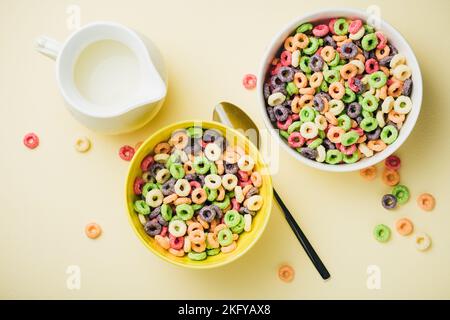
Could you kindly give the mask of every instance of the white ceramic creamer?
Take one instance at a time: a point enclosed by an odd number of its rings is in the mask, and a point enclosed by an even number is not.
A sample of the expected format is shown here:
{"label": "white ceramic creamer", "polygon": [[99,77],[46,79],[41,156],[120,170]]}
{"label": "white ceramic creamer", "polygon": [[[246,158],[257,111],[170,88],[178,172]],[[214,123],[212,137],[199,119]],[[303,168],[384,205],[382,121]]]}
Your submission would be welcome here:
{"label": "white ceramic creamer", "polygon": [[87,25],[76,31],[62,44],[50,38],[42,36],[37,39],[37,50],[56,60],[56,74],[58,86],[70,110],[77,119],[86,126],[96,131],[111,134],[123,133],[140,128],[153,118],[161,107],[167,92],[167,77],[162,58],[157,49],[151,41],[142,37],[132,30],[116,23],[106,22],[96,22]]}

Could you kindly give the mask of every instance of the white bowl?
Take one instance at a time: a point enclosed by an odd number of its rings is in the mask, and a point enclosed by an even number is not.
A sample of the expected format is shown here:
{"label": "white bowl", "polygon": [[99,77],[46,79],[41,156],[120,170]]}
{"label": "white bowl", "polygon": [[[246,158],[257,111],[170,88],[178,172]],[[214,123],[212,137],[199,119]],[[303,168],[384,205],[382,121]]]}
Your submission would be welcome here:
{"label": "white bowl", "polygon": [[295,150],[289,147],[287,143],[279,136],[277,129],[273,127],[267,115],[263,90],[265,76],[273,58],[285,40],[300,24],[308,22],[313,22],[336,17],[357,18],[367,21],[368,15],[366,12],[353,9],[327,9],[303,15],[288,25],[279,33],[274,38],[270,44],[263,57],[258,78],[257,90],[265,125],[271,133],[287,151],[288,153],[299,161],[307,165],[321,170],[337,172],[345,172],[359,170],[370,166],[382,161],[397,150],[405,141],[411,132],[416,122],[419,115],[422,101],[422,78],[419,65],[413,52],[408,43],[399,32],[386,22],[380,18],[378,30],[382,31],[387,37],[389,42],[393,44],[398,50],[402,54],[406,57],[408,66],[411,68],[413,85],[411,97],[413,105],[411,112],[408,115],[396,141],[390,145],[384,150],[375,154],[371,157],[362,159],[356,163],[332,165],[311,160],[302,156]]}

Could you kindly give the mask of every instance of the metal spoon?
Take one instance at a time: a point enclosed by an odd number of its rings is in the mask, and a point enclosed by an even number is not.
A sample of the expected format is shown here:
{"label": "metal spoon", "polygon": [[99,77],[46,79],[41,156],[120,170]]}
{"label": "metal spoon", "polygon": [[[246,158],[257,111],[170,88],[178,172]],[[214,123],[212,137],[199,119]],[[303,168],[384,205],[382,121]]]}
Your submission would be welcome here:
{"label": "metal spoon", "polygon": [[[257,135],[256,144],[258,148],[260,147],[259,131],[255,123],[251,120],[247,114],[234,104],[227,102],[221,102],[214,107],[213,120],[220,122],[230,127],[246,130],[252,129]],[[330,278],[330,274],[297,223],[288,209],[283,202],[274,188],[273,192],[276,199],[282,210],[288,223],[317,270],[323,279],[327,279]]]}

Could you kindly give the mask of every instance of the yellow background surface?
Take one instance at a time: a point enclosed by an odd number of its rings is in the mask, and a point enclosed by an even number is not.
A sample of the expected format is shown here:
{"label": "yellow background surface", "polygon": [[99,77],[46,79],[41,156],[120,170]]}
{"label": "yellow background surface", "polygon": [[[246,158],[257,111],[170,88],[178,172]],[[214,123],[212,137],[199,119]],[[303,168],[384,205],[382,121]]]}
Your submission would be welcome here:
{"label": "yellow background surface", "polygon": [[[363,9],[372,4],[379,5],[382,17],[400,31],[411,45],[421,66],[424,83],[423,108],[415,129],[398,153],[404,162],[401,171],[402,181],[412,191],[412,200],[397,210],[389,212],[381,208],[380,197],[389,190],[380,180],[366,182],[356,173],[335,174],[317,171],[298,163],[282,150],[279,171],[272,176],[274,184],[332,274],[330,281],[322,281],[285,221],[279,208],[275,205],[266,231],[252,250],[235,262],[222,268],[204,271],[183,269],[166,263],[150,253],[133,233],[125,213],[123,187],[128,165],[117,156],[120,145],[135,143],[146,138],[157,129],[172,122],[194,118],[209,119],[214,105],[221,100],[229,100],[243,107],[262,129],[263,123],[255,92],[242,89],[241,78],[246,73],[257,73],[262,55],[273,36],[294,18],[309,11],[335,6],[337,1],[233,1],[215,0],[163,1],[112,0],[82,1],[50,1],[0,0],[0,180],[0,298],[129,298],[162,299],[264,298],[285,299],[336,298],[450,298],[449,137],[450,108],[448,40],[450,1],[339,1],[339,4]],[[97,20],[111,20],[127,25],[152,39],[164,54],[169,73],[170,86],[165,106],[151,123],[137,132],[119,136],[103,136],[90,131],[75,121],[65,107],[56,85],[54,62],[33,50],[34,38],[43,33],[62,41],[71,33],[66,26],[66,9],[72,3],[80,6],[82,24]],[[401,237],[395,233],[387,244],[377,243],[372,236],[373,227],[380,222],[392,227],[395,219],[408,216],[415,224],[416,230],[427,232],[434,242],[430,251],[424,253],[416,251],[412,237]],[[414,201],[421,192],[433,193],[437,200],[436,209],[430,213],[421,212]],[[81,269],[81,290],[68,290],[66,268],[75,264]],[[277,268],[282,263],[290,263],[296,269],[296,279],[288,285],[277,279]],[[379,266],[381,273],[381,290],[369,290],[366,285],[369,265]],[[83,231],[85,223],[97,221],[105,231],[96,242],[86,238]],[[73,147],[75,139],[83,135],[91,137],[93,148],[86,154],[77,153]],[[35,131],[42,141],[38,149],[31,151],[22,145],[23,134]]]}

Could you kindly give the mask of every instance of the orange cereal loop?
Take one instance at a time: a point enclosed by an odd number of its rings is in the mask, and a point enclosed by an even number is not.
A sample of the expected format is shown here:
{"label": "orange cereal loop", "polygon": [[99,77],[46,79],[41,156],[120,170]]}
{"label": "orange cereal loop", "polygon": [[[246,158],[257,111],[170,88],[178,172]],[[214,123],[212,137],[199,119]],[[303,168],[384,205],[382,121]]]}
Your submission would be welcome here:
{"label": "orange cereal loop", "polygon": [[285,40],[284,45],[284,47],[287,51],[292,52],[294,52],[296,49],[296,43],[294,39],[294,37],[289,37]]}
{"label": "orange cereal loop", "polygon": [[336,52],[332,46],[326,46],[321,50],[320,54],[323,59],[327,62],[331,62],[335,57]]}
{"label": "orange cereal loop", "polygon": [[387,67],[381,66],[380,69],[388,78],[390,74],[390,73],[389,69]]}
{"label": "orange cereal loop", "polygon": [[397,124],[401,123],[405,120],[405,116],[404,114],[400,114],[397,112],[393,110],[391,110],[388,114],[388,120],[389,120]]}
{"label": "orange cereal loop", "polygon": [[301,108],[308,106],[312,106],[313,105],[313,101],[314,97],[313,95],[305,94],[304,95],[300,97],[299,104]]}
{"label": "orange cereal loop", "polygon": [[414,228],[412,223],[409,219],[405,218],[401,218],[403,219],[399,219],[395,224],[396,229],[399,234],[403,236],[406,236],[412,233]]}
{"label": "orange cereal loop", "polygon": [[388,56],[389,56],[390,52],[390,48],[389,46],[385,46],[385,47],[381,49],[377,49],[375,50],[375,54],[377,59],[380,60]]}
{"label": "orange cereal loop", "polygon": [[340,73],[343,79],[347,80],[351,78],[356,76],[358,71],[357,67],[353,64],[349,63],[347,63],[340,69]]}
{"label": "orange cereal loop", "polygon": [[342,83],[335,81],[337,82],[333,82],[329,87],[329,88],[328,92],[333,99],[335,99],[339,100],[343,97],[345,93],[345,89]]}
{"label": "orange cereal loop", "polygon": [[399,81],[394,81],[388,88],[388,95],[394,97],[398,97],[401,95],[403,88],[403,84]]}
{"label": "orange cereal loop", "polygon": [[300,97],[299,96],[295,96],[292,101],[291,104],[291,110],[293,113],[297,113],[297,114],[299,113],[301,108],[299,104]]}
{"label": "orange cereal loop", "polygon": [[389,186],[393,186],[397,185],[400,181],[400,176],[398,172],[394,170],[389,169],[385,169],[383,172],[382,177],[383,182],[387,185]]}
{"label": "orange cereal loop", "polygon": [[356,55],[355,58],[355,59],[361,61],[364,65],[366,60],[363,54],[361,53],[360,53]]}
{"label": "orange cereal loop", "polygon": [[309,43],[309,39],[305,34],[301,33],[297,33],[293,38],[294,38],[294,43],[296,48],[302,49],[306,48]]}
{"label": "orange cereal loop", "polygon": [[299,88],[304,88],[307,86],[308,82],[308,80],[305,74],[301,72],[298,72],[294,74],[294,78],[293,81],[295,85]]}
{"label": "orange cereal loop", "polygon": [[291,266],[287,265],[283,265],[279,267],[278,272],[278,276],[280,280],[287,283],[292,282],[295,276],[295,272],[293,268]]}
{"label": "orange cereal loop", "polygon": [[170,144],[165,142],[160,142],[162,143],[157,144],[154,149],[154,153],[157,154],[161,153],[168,154],[170,153],[171,149],[171,148]]}
{"label": "orange cereal loop", "polygon": [[364,135],[360,136],[357,141],[358,144],[361,143],[365,142],[367,139],[367,137],[365,133]]}
{"label": "orange cereal loop", "polygon": [[377,174],[377,170],[375,166],[371,166],[360,170],[360,174],[364,179],[369,180],[369,181],[374,180]]}
{"label": "orange cereal loop", "polygon": [[333,35],[332,37],[334,41],[339,42],[346,40],[348,38],[344,35]]}
{"label": "orange cereal loop", "polygon": [[311,87],[304,87],[306,88],[301,88],[299,89],[299,93],[302,95],[314,95],[315,93],[315,89]]}
{"label": "orange cereal loop", "polygon": [[431,194],[427,193],[424,193],[420,195],[417,200],[418,205],[422,210],[426,211],[430,211],[434,209],[435,205],[435,199]]}
{"label": "orange cereal loop", "polygon": [[101,235],[102,231],[100,226],[96,223],[89,223],[85,228],[85,233],[87,237],[91,239],[95,239],[99,237]]}
{"label": "orange cereal loop", "polygon": [[372,150],[378,152],[379,152],[385,149],[388,146],[380,139],[376,140],[372,140],[367,143],[367,147]]}
{"label": "orange cereal loop", "polygon": [[326,119],[330,124],[335,126],[338,125],[338,121],[336,117],[330,112],[325,112],[324,115]]}

